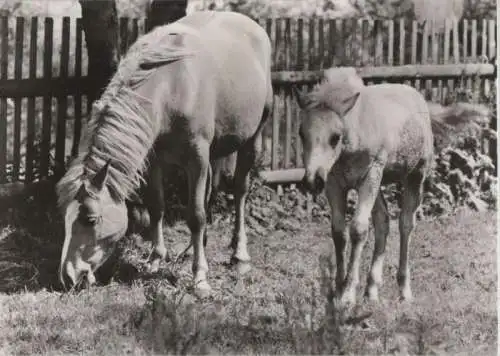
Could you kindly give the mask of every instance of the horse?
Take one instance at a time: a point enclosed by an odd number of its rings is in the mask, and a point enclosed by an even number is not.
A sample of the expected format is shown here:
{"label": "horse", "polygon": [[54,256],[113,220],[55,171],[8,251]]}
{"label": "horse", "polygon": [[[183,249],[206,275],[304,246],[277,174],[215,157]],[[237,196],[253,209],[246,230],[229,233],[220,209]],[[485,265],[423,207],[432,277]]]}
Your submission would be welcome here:
{"label": "horse", "polygon": [[171,24],[160,26],[139,38],[129,49],[100,99],[93,104],[89,126],[85,136],[82,152],[72,161],[67,171],[56,187],[59,206],[64,216],[65,237],[60,260],[59,277],[62,283],[80,284],[85,278],[89,284],[95,283],[95,272],[114,251],[116,244],[125,234],[128,224],[126,199],[143,186],[143,192],[151,220],[150,236],[153,241],[154,249],[150,260],[153,271],[166,256],[162,227],[162,218],[165,211],[162,182],[162,169],[167,164],[175,164],[186,171],[188,184],[188,203],[186,220],[191,233],[191,240],[194,250],[192,269],[195,295],[201,298],[210,295],[211,288],[207,278],[208,268],[203,241],[206,227],[206,203],[211,194],[212,169],[210,162],[237,152],[233,187],[236,215],[231,246],[233,250],[231,261],[242,274],[250,268],[245,221],[245,205],[249,184],[249,173],[259,153],[259,138],[272,108],[273,94],[271,79],[271,42],[264,29],[247,17],[239,13],[205,11],[193,13]]}
{"label": "horse", "polygon": [[[433,164],[434,135],[447,135],[446,127],[465,124],[458,119],[447,123],[443,117],[431,117],[427,103],[422,95],[413,87],[401,84],[381,84],[366,86],[354,68],[331,68],[324,71],[322,80],[311,92],[304,92],[294,87],[293,91],[301,112],[299,133],[303,148],[303,160],[305,171],[302,184],[310,193],[318,194],[325,190],[331,212],[331,229],[336,258],[335,291],[330,290],[340,305],[351,305],[356,303],[356,289],[359,283],[360,258],[369,232],[370,215],[373,223],[375,241],[372,261],[364,295],[371,301],[379,301],[379,290],[383,277],[383,264],[390,219],[385,199],[381,191],[381,185],[396,183],[401,191],[399,205],[401,210],[399,218],[400,252],[397,277],[400,301],[411,301],[413,296],[410,284],[409,248],[411,236],[416,223],[416,214],[422,200],[424,182]],[[354,188],[358,194],[358,204],[349,228],[349,232],[352,248],[348,265],[346,270],[344,258],[347,240],[346,223],[346,207],[347,193]]]}

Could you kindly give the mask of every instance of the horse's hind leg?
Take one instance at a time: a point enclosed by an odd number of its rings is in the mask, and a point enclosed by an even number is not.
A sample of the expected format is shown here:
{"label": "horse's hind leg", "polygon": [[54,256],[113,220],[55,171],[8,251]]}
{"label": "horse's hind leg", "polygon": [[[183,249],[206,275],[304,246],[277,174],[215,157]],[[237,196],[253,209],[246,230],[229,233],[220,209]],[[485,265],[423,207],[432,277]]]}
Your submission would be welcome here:
{"label": "horse's hind leg", "polygon": [[390,217],[389,216],[386,202],[381,191],[379,192],[372,211],[372,219],[374,227],[375,243],[374,247],[372,263],[367,282],[366,293],[365,293],[369,300],[376,301],[378,300],[378,290],[383,280],[383,268],[387,236],[389,232]]}
{"label": "horse's hind leg", "polygon": [[167,255],[167,251],[165,245],[163,233],[163,218],[165,206],[162,174],[162,170],[159,164],[161,162],[155,161],[157,162],[152,162],[144,193],[145,202],[147,206],[150,217],[150,226],[148,232],[153,244],[153,250],[149,260],[150,264],[149,271],[153,273],[157,272],[161,261],[166,259]]}
{"label": "horse's hind leg", "polygon": [[410,271],[408,259],[409,255],[409,248],[410,240],[416,221],[416,212],[421,203],[423,192],[423,182],[425,178],[425,174],[421,171],[417,171],[411,173],[402,185],[402,194],[400,204],[401,210],[399,220],[400,242],[400,254],[398,275],[397,277],[401,300],[412,300],[412,293],[410,285]]}
{"label": "horse's hind leg", "polygon": [[250,256],[247,249],[247,236],[245,226],[245,203],[248,192],[250,180],[249,173],[255,162],[256,158],[256,153],[255,142],[251,141],[238,150],[236,168],[234,178],[234,187],[235,207],[236,211],[235,216],[235,223],[231,246],[233,250],[233,254],[230,261],[237,266],[239,273],[246,273],[249,269]]}
{"label": "horse's hind leg", "polygon": [[193,246],[194,252],[192,267],[195,291],[195,294],[202,298],[208,295],[211,289],[207,281],[208,264],[205,256],[205,252],[203,243],[206,229],[206,201],[207,181],[209,173],[209,144],[205,142],[199,142],[193,152],[197,152],[191,158],[187,166],[187,172],[189,184],[188,210],[187,223],[191,232],[191,242]]}

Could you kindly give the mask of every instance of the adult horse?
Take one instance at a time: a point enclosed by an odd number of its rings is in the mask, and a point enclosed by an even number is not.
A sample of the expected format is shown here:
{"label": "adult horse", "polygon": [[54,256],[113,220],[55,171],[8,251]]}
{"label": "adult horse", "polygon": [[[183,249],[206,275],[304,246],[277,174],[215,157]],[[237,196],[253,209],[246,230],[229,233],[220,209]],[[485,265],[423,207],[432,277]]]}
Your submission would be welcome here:
{"label": "adult horse", "polygon": [[[420,93],[410,86],[397,84],[383,84],[366,86],[353,68],[334,68],[325,71],[323,82],[311,93],[303,93],[295,89],[295,95],[302,110],[300,129],[305,169],[304,184],[311,191],[319,194],[326,186],[326,193],[331,209],[331,226],[336,255],[336,295],[341,304],[355,304],[361,254],[368,235],[370,215],[374,226],[375,243],[371,268],[367,281],[366,294],[369,299],[378,301],[378,289],[382,282],[384,255],[389,226],[389,216],[386,203],[380,189],[381,184],[398,183],[402,192],[399,203],[401,210],[399,219],[400,247],[399,269],[397,276],[401,300],[412,300],[408,259],[410,236],[415,226],[417,209],[421,203],[424,181],[433,163],[433,134],[446,134],[446,122],[441,122],[439,117],[430,117],[427,103]],[[347,193],[351,188],[358,191],[358,205],[350,226],[350,236],[352,247],[349,263],[346,271],[344,256],[346,247],[345,228],[346,203]],[[447,122],[457,125],[464,123],[459,120]]]}
{"label": "adult horse", "polygon": [[207,278],[208,267],[203,244],[203,237],[206,225],[206,197],[210,196],[211,182],[210,159],[217,159],[237,151],[237,160],[234,185],[236,215],[234,233],[231,245],[234,249],[232,260],[245,268],[250,259],[247,249],[247,239],[244,221],[244,212],[249,180],[249,172],[255,161],[259,143],[258,138],[271,109],[273,97],[270,72],[271,44],[267,34],[258,24],[241,14],[217,12],[198,12],[185,17],[172,24],[160,27],[141,37],[129,50],[99,101],[94,105],[89,129],[86,136],[84,149],[71,164],[68,171],[57,185],[58,202],[65,217],[65,238],[61,256],[60,277],[62,282],[67,275],[72,283],[79,283],[85,274],[90,284],[96,280],[93,273],[111,254],[117,241],[124,235],[127,227],[126,199],[145,179],[147,190],[144,194],[151,218],[151,233],[155,248],[151,264],[155,265],[166,256],[162,230],[162,219],[164,208],[162,181],[162,168],[165,162],[176,164],[186,170],[189,189],[187,219],[194,251],[192,268],[196,294],[205,297],[211,290]]}

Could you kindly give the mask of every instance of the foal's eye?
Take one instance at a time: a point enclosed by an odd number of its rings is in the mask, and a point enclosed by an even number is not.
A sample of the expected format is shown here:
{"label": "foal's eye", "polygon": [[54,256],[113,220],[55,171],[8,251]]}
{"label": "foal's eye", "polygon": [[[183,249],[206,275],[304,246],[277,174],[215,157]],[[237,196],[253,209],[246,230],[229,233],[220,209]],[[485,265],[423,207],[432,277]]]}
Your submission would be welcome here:
{"label": "foal's eye", "polygon": [[340,137],[341,136],[337,134],[333,134],[330,136],[329,143],[332,147],[336,147],[337,143],[338,144]]}

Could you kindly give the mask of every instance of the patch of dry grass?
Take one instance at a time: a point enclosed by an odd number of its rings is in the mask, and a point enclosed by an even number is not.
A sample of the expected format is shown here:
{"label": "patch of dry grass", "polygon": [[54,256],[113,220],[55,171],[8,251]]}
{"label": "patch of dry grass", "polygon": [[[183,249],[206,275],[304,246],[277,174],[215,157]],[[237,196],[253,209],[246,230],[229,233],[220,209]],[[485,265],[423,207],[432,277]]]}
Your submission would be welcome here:
{"label": "patch of dry grass", "polygon": [[[381,290],[381,302],[378,306],[362,303],[348,314],[329,303],[325,293],[325,278],[328,274],[328,254],[332,246],[327,222],[282,224],[281,230],[274,225],[264,234],[250,233],[250,252],[253,257],[254,270],[239,279],[227,265],[230,254],[227,249],[232,225],[223,220],[211,227],[207,254],[211,270],[209,276],[214,292],[213,297],[199,302],[189,295],[190,260],[164,265],[159,276],[146,276],[142,271],[150,245],[132,237],[122,246],[124,253],[122,259],[134,264],[140,276],[126,285],[117,283],[65,295],[44,290],[33,292],[20,290],[10,295],[0,294],[0,354],[132,354],[136,355],[157,354],[238,353],[242,354],[277,353],[314,353],[379,354],[410,353],[427,354],[480,352],[484,354],[496,354],[497,330],[496,299],[496,221],[494,212],[476,213],[461,209],[456,215],[418,223],[414,237],[412,253],[414,301],[411,305],[397,303],[396,274],[399,244],[396,225],[392,225],[388,243],[384,285]],[[188,232],[183,223],[165,229],[170,247],[178,252],[188,243]],[[371,242],[365,250],[363,282],[369,265],[372,248]]]}

